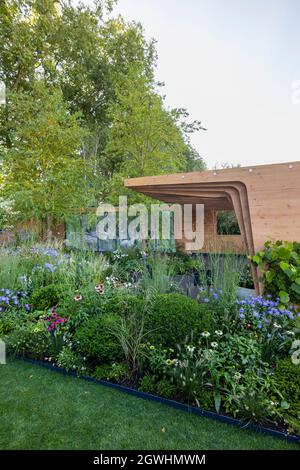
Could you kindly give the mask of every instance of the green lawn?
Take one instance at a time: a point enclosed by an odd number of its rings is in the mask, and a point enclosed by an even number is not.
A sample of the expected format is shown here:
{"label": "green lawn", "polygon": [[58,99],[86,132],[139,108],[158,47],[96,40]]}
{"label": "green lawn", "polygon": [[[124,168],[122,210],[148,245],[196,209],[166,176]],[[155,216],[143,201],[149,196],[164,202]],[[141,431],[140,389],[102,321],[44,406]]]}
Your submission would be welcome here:
{"label": "green lawn", "polygon": [[298,445],[290,444],[282,440],[242,430],[204,418],[197,417],[161,404],[145,401],[102,386],[79,379],[62,375],[53,371],[18,361],[0,366],[0,449],[97,449],[101,450],[122,449],[182,450],[225,449],[300,449]]}

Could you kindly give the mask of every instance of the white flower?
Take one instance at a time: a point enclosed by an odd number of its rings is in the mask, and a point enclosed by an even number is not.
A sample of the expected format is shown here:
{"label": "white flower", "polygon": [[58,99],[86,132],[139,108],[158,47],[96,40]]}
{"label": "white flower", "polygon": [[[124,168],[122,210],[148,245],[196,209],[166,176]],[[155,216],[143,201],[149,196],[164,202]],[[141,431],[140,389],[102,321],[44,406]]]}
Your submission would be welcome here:
{"label": "white flower", "polygon": [[281,326],[276,323],[274,323],[274,327],[277,328],[281,328]]}
{"label": "white flower", "polygon": [[207,331],[203,332],[202,331],[201,336],[202,336],[206,338],[208,338],[210,335],[211,334]]}
{"label": "white flower", "polygon": [[211,345],[213,348],[217,348],[218,347],[218,343],[216,342],[212,342]]}
{"label": "white flower", "polygon": [[194,352],[195,348],[194,346],[186,346],[187,351],[192,354]]}
{"label": "white flower", "polygon": [[296,334],[292,331],[286,331],[286,334],[294,336]]}
{"label": "white flower", "polygon": [[236,372],[233,377],[235,381],[236,379],[237,381],[241,379],[240,378],[243,376],[238,372]]}
{"label": "white flower", "polygon": [[216,330],[215,333],[217,336],[222,336],[223,334],[224,333],[220,330]]}

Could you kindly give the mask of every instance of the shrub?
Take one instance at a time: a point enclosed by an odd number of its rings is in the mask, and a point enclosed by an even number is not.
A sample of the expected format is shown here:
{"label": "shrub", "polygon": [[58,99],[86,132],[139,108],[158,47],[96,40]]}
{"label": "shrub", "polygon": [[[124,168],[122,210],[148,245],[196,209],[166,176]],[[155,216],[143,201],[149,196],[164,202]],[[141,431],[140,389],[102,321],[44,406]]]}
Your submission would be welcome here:
{"label": "shrub", "polygon": [[20,356],[26,356],[35,359],[44,359],[46,356],[51,355],[52,343],[50,334],[35,324],[29,323],[14,331],[4,338],[6,345],[8,354],[14,354]]}
{"label": "shrub", "polygon": [[138,312],[143,313],[145,304],[143,297],[132,294],[122,293],[118,293],[114,295],[103,299],[104,301],[102,307],[102,313],[116,316],[127,317],[133,312]]}
{"label": "shrub", "polygon": [[146,317],[146,323],[147,329],[151,331],[150,336],[151,343],[158,345],[160,344],[167,347],[175,348],[177,344],[181,344],[185,342],[186,338],[190,338],[204,329],[211,329],[212,313],[205,304],[199,304],[194,300],[184,295],[178,294],[163,294],[157,296],[148,315]]}
{"label": "shrub", "polygon": [[289,413],[293,414],[296,416],[300,415],[300,365],[296,365],[292,363],[291,358],[286,358],[277,361],[275,371],[275,378],[279,392],[281,393],[283,397],[289,404]]}
{"label": "shrub", "polygon": [[262,274],[262,280],[265,285],[265,290],[275,298],[279,296],[280,299],[283,304],[288,304],[289,302],[300,303],[300,243],[276,241],[275,244],[269,241],[265,243],[265,249],[252,257],[252,263],[257,266]]}
{"label": "shrub", "polygon": [[87,319],[77,328],[73,338],[76,350],[76,351],[84,356],[89,360],[93,362],[112,362],[122,358],[122,351],[120,346],[114,335],[111,333],[110,328],[115,318],[111,315],[104,315],[100,314]]}
{"label": "shrub", "polygon": [[16,315],[13,313],[8,312],[6,313],[1,313],[0,318],[0,338],[10,333],[18,327],[20,326],[21,322],[20,317]]}
{"label": "shrub", "polygon": [[84,287],[75,293],[74,291],[66,291],[61,298],[57,309],[56,309],[60,316],[69,318],[68,327],[71,331],[75,329],[85,320],[92,315],[100,314],[102,312],[103,296],[96,292],[95,286]]}
{"label": "shrub", "polygon": [[51,284],[45,287],[42,287],[34,291],[31,296],[30,301],[33,310],[37,310],[44,311],[58,304],[60,298],[62,294],[60,287],[54,284]]}

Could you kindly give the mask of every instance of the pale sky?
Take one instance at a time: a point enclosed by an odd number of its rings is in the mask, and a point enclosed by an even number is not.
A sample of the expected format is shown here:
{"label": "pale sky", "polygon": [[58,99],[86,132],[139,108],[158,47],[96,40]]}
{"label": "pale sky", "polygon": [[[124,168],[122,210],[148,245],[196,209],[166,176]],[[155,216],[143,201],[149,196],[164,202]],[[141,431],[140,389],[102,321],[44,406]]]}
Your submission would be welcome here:
{"label": "pale sky", "polygon": [[192,137],[193,144],[211,168],[218,162],[228,162],[236,164],[250,165],[300,160],[300,0],[119,0],[113,14],[120,13],[127,19],[142,22],[147,38],[156,38],[158,55],[157,79],[165,82],[166,104],[171,107],[186,107],[192,119],[199,119],[208,130]]}

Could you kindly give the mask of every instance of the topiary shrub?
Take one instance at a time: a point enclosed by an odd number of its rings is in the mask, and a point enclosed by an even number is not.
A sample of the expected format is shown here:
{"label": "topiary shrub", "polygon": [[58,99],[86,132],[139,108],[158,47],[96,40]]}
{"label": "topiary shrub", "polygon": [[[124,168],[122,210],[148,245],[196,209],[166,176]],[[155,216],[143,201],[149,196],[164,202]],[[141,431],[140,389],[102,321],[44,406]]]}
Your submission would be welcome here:
{"label": "topiary shrub", "polygon": [[49,284],[48,286],[42,287],[36,290],[31,294],[30,301],[33,310],[37,310],[44,311],[58,304],[60,298],[62,294],[60,287],[54,284]]}
{"label": "topiary shrub", "polygon": [[286,358],[277,361],[275,371],[275,378],[278,390],[282,394],[284,398],[289,404],[289,408],[288,412],[297,416],[300,415],[300,365],[296,365],[292,363],[291,358]]}
{"label": "topiary shrub", "polygon": [[115,337],[110,331],[110,327],[114,319],[113,315],[104,315],[100,315],[92,316],[83,322],[77,329],[73,338],[74,346],[77,352],[86,357],[88,361],[99,363],[116,361],[122,359],[122,351],[119,343]]}
{"label": "topiary shrub", "polygon": [[206,304],[200,304],[196,301],[182,294],[163,294],[157,296],[152,306],[151,310],[146,317],[146,329],[150,331],[149,338],[150,344],[162,345],[166,347],[175,348],[177,344],[183,344],[186,339],[191,339],[192,336],[196,336],[203,330],[211,329],[213,314]]}
{"label": "topiary shrub", "polygon": [[110,315],[117,315],[121,316],[126,317],[132,312],[138,312],[142,313],[144,309],[144,301],[143,297],[132,294],[119,293],[109,298],[102,304],[102,313]]}

